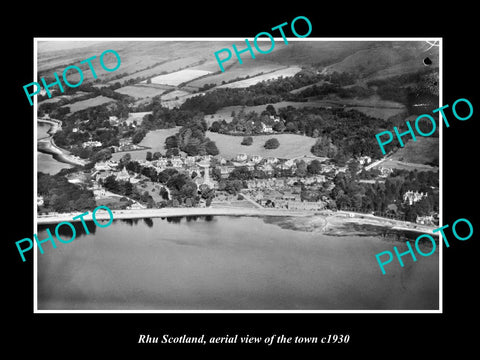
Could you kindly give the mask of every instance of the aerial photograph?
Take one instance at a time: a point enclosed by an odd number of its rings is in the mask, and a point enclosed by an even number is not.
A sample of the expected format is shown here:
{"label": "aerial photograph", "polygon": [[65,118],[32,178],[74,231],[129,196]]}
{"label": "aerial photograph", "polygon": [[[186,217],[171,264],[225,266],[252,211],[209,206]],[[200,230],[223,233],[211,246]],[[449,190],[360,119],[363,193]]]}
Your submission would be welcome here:
{"label": "aerial photograph", "polygon": [[[43,253],[36,249],[35,305],[37,311],[142,311],[149,312],[274,311],[438,311],[440,307],[441,259],[438,248],[429,256],[403,256],[401,265],[396,258],[382,268],[375,255],[394,248],[406,254],[408,243],[440,226],[440,126],[429,136],[403,136],[403,144],[393,140],[382,149],[375,135],[396,128],[406,131],[406,120],[413,124],[420,114],[430,114],[438,121],[440,83],[440,43],[421,39],[289,39],[287,46],[280,38],[270,52],[247,51],[236,54],[232,45],[245,50],[245,39],[174,38],[36,38],[36,81],[45,86],[33,97],[36,127],[35,149],[36,233],[40,241],[52,234],[56,247],[50,241],[42,243]],[[228,48],[232,56],[220,64],[215,52]],[[426,239],[418,245],[427,254],[435,245]],[[418,126],[428,134],[433,125],[428,120]],[[259,45],[265,50],[271,45],[268,41]],[[99,207],[95,220],[91,212]],[[74,226],[58,225],[68,221]]]}

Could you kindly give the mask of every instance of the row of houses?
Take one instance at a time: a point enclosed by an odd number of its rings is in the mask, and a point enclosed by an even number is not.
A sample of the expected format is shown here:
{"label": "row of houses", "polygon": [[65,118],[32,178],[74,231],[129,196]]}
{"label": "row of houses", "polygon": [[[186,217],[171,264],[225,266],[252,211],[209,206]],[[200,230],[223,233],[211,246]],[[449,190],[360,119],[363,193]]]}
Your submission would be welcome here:
{"label": "row of houses", "polygon": [[304,178],[300,177],[278,178],[258,179],[246,180],[247,188],[252,190],[263,189],[270,189],[290,187],[294,186],[298,184],[309,185],[315,184],[322,183],[326,181],[325,175],[317,175],[313,176]]}

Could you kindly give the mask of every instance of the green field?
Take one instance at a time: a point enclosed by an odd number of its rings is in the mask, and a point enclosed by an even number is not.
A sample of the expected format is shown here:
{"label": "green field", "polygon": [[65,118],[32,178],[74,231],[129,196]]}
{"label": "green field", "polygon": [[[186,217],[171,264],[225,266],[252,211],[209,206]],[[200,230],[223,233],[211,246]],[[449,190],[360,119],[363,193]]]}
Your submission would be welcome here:
{"label": "green field", "polygon": [[108,103],[115,102],[117,102],[115,100],[107,97],[101,96],[97,96],[97,97],[77,102],[63,106],[61,107],[69,107],[70,109],[70,113],[72,113],[86,109],[90,107],[93,107]]}
{"label": "green field", "polygon": [[431,166],[422,164],[405,162],[401,161],[393,160],[388,159],[380,164],[379,167],[389,168],[396,169],[411,171],[417,170],[418,171],[438,171],[438,167]]}
{"label": "green field", "polygon": [[[248,67],[243,64],[236,63],[230,67],[224,72],[203,77],[192,81],[187,84],[195,87],[201,87],[207,84],[213,83],[219,85],[221,85],[223,81],[228,82],[238,77],[242,78],[247,76],[247,75],[251,77],[261,73],[266,73],[278,70],[285,67],[278,64],[265,61],[259,61],[255,63],[251,62]],[[216,71],[220,70],[217,64]],[[225,65],[229,65],[226,62]]]}
{"label": "green field", "polygon": [[[153,153],[158,151],[165,155],[165,150],[164,146],[166,137],[173,135],[179,131],[180,127],[165,129],[156,130],[148,132],[144,138],[138,145],[149,147],[151,149],[144,150],[128,151],[131,155],[132,160],[146,160],[146,153],[149,151]],[[112,154],[112,159],[117,161],[128,152],[120,152]]]}
{"label": "green field", "polygon": [[[205,135],[215,142],[220,152],[220,156],[228,159],[236,157],[237,154],[244,153],[248,155],[259,155],[263,157],[273,157],[289,159],[298,157],[309,156],[313,156],[310,151],[311,148],[315,142],[316,139],[300,135],[290,134],[260,135],[253,137],[253,144],[250,146],[241,145],[243,136],[233,136],[209,132]],[[266,149],[263,147],[266,141],[271,138],[277,138],[281,144],[278,149]]]}
{"label": "green field", "polygon": [[418,164],[430,164],[435,161],[439,161],[439,138],[427,137],[422,137],[418,136],[416,141],[409,140],[405,145],[405,147],[401,148],[394,153],[390,159],[404,162]]}
{"label": "green field", "polygon": [[162,88],[159,88],[155,86],[149,86],[148,84],[142,85],[131,85],[120,88],[114,92],[131,96],[137,99],[144,98],[149,98],[163,94],[166,90]]}
{"label": "green field", "polygon": [[[313,138],[292,134],[287,134],[265,135],[253,136],[253,144],[250,146],[241,145],[242,136],[233,136],[215,133],[206,131],[206,136],[215,142],[220,152],[219,156],[223,157],[227,159],[235,158],[237,154],[244,153],[248,155],[259,155],[263,157],[267,157],[271,156],[279,158],[284,158],[288,159],[293,158],[307,156],[313,157],[310,151],[311,146],[315,143],[315,139]],[[150,131],[138,145],[150,147],[150,149],[133,151],[129,151],[133,160],[145,160],[147,151],[153,152],[160,151],[164,156],[165,152],[164,144],[166,138],[177,133],[180,127]],[[278,139],[280,143],[279,148],[267,150],[263,146],[267,140],[274,137]],[[128,152],[113,153],[112,159],[117,161]]]}

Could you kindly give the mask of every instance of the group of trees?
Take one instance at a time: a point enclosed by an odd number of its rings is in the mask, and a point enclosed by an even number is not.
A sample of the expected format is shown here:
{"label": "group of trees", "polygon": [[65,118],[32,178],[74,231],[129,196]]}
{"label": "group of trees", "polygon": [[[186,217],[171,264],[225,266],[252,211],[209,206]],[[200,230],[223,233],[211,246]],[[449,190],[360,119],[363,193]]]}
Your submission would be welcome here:
{"label": "group of trees", "polygon": [[269,139],[265,142],[264,147],[266,149],[275,149],[279,147],[280,145],[279,140],[275,138],[270,138],[272,139]]}
{"label": "group of trees", "polygon": [[[336,205],[340,209],[352,209],[365,212],[376,212],[382,214],[389,212],[396,217],[404,219],[408,221],[415,221],[417,216],[423,216],[439,211],[439,194],[438,192],[439,180],[437,172],[424,172],[400,170],[396,170],[386,179],[385,183],[359,183],[356,178],[354,171],[347,171],[347,173],[339,173],[335,176],[334,181],[335,187],[330,194]],[[412,205],[404,202],[403,196],[409,190],[421,192],[428,195]]]}
{"label": "group of trees", "polygon": [[67,179],[62,173],[51,175],[40,172],[38,172],[37,177],[38,181],[37,190],[38,194],[44,197],[44,203],[43,207],[45,211],[65,212],[74,211],[92,211],[96,206],[95,198],[92,191],[71,183]]}
{"label": "group of trees", "polygon": [[167,137],[165,141],[165,145],[167,152],[172,149],[178,149],[190,156],[203,155],[218,155],[219,151],[214,141],[213,141],[204,135],[208,127],[203,119],[200,121],[192,121],[185,125],[173,136]]}
{"label": "group of trees", "polygon": [[[219,109],[226,106],[242,105],[251,106],[275,103],[282,101],[305,101],[307,96],[313,96],[309,92],[292,94],[291,91],[297,89],[324,81],[325,91],[329,90],[334,90],[343,96],[367,96],[362,89],[343,89],[343,86],[354,84],[355,76],[348,73],[340,73],[336,72],[329,74],[322,74],[317,71],[304,69],[295,75],[290,77],[282,77],[260,82],[246,88],[222,88],[216,89],[204,95],[190,98],[180,107],[184,110],[197,110],[207,114],[213,114]],[[322,88],[317,86],[311,92],[320,91],[320,93]]]}
{"label": "group of trees", "polygon": [[272,127],[273,131],[278,132],[283,132],[285,128],[284,122],[278,118],[273,119],[269,116],[275,116],[276,114],[275,108],[270,103],[260,115],[256,111],[245,112],[245,108],[241,108],[239,112],[232,111],[232,119],[230,122],[226,122],[224,118],[222,121],[214,121],[209,128],[210,131],[226,134],[235,134],[242,133],[246,135],[256,135],[264,133],[264,126],[268,125]]}
{"label": "group of trees", "polygon": [[367,155],[377,159],[382,155],[374,135],[390,126],[386,121],[368,116],[356,110],[350,110],[346,111],[340,108],[326,109],[309,107],[300,108],[288,107],[279,109],[280,118],[284,119],[286,127],[285,132],[299,133],[310,137],[319,138],[311,150],[314,155],[331,157],[338,156],[349,158]]}

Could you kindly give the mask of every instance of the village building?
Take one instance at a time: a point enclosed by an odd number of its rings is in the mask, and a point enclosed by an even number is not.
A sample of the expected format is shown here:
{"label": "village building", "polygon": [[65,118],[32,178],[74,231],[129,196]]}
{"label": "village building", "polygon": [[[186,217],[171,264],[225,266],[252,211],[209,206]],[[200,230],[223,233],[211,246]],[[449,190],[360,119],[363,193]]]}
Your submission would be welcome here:
{"label": "village building", "polygon": [[275,157],[267,157],[265,160],[267,164],[276,164],[279,160]]}
{"label": "village building", "polygon": [[115,175],[115,179],[118,181],[130,181],[130,176],[124,165],[124,167],[121,171],[116,173]]}
{"label": "village building", "polygon": [[421,192],[421,193],[415,191],[409,190],[411,191],[407,191],[403,196],[403,200],[404,202],[409,204],[410,206],[419,201],[423,198],[428,196],[428,194],[426,193]]}
{"label": "village building", "polygon": [[83,148],[92,147],[98,147],[102,146],[102,142],[96,141],[85,141],[87,142],[83,142],[82,145]]}
{"label": "village building", "polygon": [[416,222],[417,224],[428,225],[435,225],[435,220],[433,215],[429,215],[427,216],[417,216],[416,218]]}
{"label": "village building", "polygon": [[260,165],[260,170],[264,171],[267,175],[272,175],[274,172],[274,168],[269,164],[267,163],[265,164],[261,166]]}
{"label": "village building", "polygon": [[221,166],[219,167],[221,176],[223,178],[227,178],[232,171],[234,170],[234,166],[224,165],[226,166]]}
{"label": "village building", "polygon": [[273,130],[272,126],[268,125],[266,125],[266,124],[262,122],[261,124],[262,128],[262,132],[267,133],[272,133],[273,131]]}
{"label": "village building", "polygon": [[177,157],[170,159],[170,161],[171,165],[175,168],[179,168],[183,167],[183,162],[182,158],[178,157]]}
{"label": "village building", "polygon": [[130,136],[129,138],[125,138],[119,139],[119,145],[120,147],[130,145],[132,144],[132,139]]}
{"label": "village building", "polygon": [[247,154],[243,153],[242,154],[238,154],[235,159],[237,160],[235,161],[242,162],[243,162],[247,160]]}
{"label": "village building", "polygon": [[251,161],[255,163],[258,163],[263,159],[262,156],[258,155],[252,155],[251,157]]}
{"label": "village building", "polygon": [[371,157],[367,156],[361,156],[363,157],[359,157],[357,160],[362,166],[371,163],[372,160]]}
{"label": "village building", "polygon": [[188,156],[186,157],[184,162],[186,166],[191,166],[195,165],[196,161],[196,157],[194,156]]}
{"label": "village building", "polygon": [[388,177],[393,171],[393,169],[392,168],[380,167],[378,168],[381,174],[378,176],[383,177]]}

